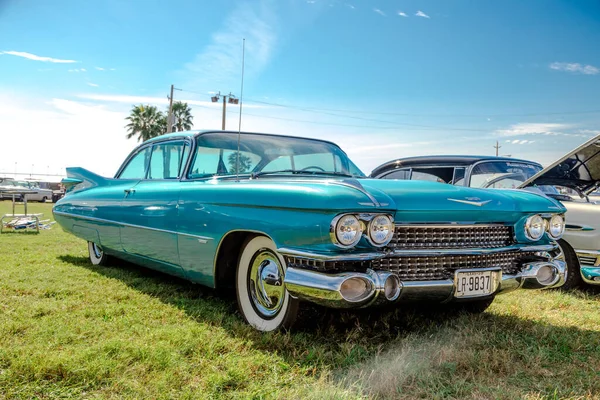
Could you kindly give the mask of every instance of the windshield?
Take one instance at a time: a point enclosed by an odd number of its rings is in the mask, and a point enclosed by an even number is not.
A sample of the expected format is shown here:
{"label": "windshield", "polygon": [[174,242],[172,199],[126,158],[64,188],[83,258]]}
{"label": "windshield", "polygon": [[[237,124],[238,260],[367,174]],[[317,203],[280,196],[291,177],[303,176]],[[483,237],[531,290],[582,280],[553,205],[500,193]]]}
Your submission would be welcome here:
{"label": "windshield", "polygon": [[340,148],[330,143],[311,139],[253,134],[241,134],[238,154],[238,135],[230,133],[207,133],[199,136],[197,140],[197,150],[188,175],[190,179],[204,178],[216,176],[234,176],[238,174],[248,174],[261,175],[269,173],[279,175],[283,174],[290,175],[343,175],[357,177],[365,176],[348,158]]}
{"label": "windshield", "polygon": [[471,173],[470,182],[469,186],[480,188],[494,188],[511,189],[518,188],[520,184],[527,180],[542,169],[539,165],[522,162],[500,161],[494,161],[492,162],[486,162],[478,164],[474,167]]}

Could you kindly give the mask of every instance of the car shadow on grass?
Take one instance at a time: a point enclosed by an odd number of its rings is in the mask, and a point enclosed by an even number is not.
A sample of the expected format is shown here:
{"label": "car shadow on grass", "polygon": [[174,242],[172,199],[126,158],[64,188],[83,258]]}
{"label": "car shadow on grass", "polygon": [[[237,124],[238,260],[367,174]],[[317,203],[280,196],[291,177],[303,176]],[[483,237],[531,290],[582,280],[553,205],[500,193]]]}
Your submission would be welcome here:
{"label": "car shadow on grass", "polygon": [[[217,291],[171,276],[119,260],[106,267],[91,265],[87,257],[59,256],[62,261],[123,282],[130,287],[185,312],[191,320],[223,329],[232,336],[241,338],[258,350],[278,354],[291,365],[297,365],[316,372],[328,371],[338,384],[345,386],[359,385],[365,394],[391,398],[406,389],[426,397],[439,397],[441,391],[451,397],[472,397],[474,393],[481,393],[480,398],[522,396],[533,393],[553,397],[589,397],[591,393],[600,393],[600,334],[583,326],[556,326],[541,319],[529,320],[503,311],[472,315],[462,314],[440,305],[403,307],[342,311],[304,304],[298,320],[292,331],[263,334],[246,325],[237,311],[235,296],[232,291]],[[600,296],[593,292],[580,295],[600,300]]]}

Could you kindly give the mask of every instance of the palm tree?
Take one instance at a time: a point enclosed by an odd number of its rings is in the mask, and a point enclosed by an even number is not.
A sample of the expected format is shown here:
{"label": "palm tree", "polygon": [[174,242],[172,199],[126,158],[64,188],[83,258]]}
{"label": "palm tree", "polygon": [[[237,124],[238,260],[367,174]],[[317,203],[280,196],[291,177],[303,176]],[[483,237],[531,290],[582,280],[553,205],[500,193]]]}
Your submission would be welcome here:
{"label": "palm tree", "polygon": [[151,138],[164,134],[167,126],[166,116],[154,106],[148,105],[140,105],[136,106],[133,106],[129,116],[125,119],[130,122],[126,126],[128,132],[126,137],[129,139],[137,136],[137,140],[145,141]]}
{"label": "palm tree", "polygon": [[193,117],[191,114],[191,109],[188,104],[180,101],[175,101],[172,109],[174,120],[174,131],[185,131],[189,130],[194,126],[192,121]]}

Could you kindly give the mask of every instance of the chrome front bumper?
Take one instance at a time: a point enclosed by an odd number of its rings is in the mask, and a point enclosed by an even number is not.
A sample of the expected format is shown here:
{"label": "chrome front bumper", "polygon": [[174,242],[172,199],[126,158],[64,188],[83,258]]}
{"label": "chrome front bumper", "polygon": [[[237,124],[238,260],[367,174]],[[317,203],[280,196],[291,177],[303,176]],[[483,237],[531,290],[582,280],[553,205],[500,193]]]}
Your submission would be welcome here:
{"label": "chrome front bumper", "polygon": [[[325,273],[302,268],[288,266],[284,280],[286,288],[292,297],[331,307],[342,308],[367,307],[375,304],[419,301],[436,302],[449,302],[455,298],[456,286],[454,280],[406,281],[399,280],[396,275],[387,271],[377,271],[369,269],[364,273],[358,272]],[[557,260],[549,260],[524,263],[519,273],[513,275],[505,274],[498,268],[489,268],[499,272],[500,278],[494,291],[488,296],[504,293],[518,289],[542,289],[558,287],[564,285],[565,271],[565,262]],[[359,287],[365,294],[354,296],[348,296],[348,288],[352,286]],[[543,279],[543,274],[551,272],[551,279]],[[470,296],[471,300],[478,298]]]}
{"label": "chrome front bumper", "polygon": [[580,263],[582,280],[589,284],[600,285],[600,251],[586,250],[575,250],[577,256]]}

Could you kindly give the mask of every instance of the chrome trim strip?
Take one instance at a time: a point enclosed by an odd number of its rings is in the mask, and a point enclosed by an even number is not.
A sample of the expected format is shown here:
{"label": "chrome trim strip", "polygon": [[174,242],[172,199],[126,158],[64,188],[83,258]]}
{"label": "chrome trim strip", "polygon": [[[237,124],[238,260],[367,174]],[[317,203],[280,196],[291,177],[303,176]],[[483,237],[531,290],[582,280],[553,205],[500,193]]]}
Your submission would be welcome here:
{"label": "chrome trim strip", "polygon": [[463,223],[435,224],[422,223],[424,224],[405,224],[401,222],[395,221],[395,227],[398,228],[423,228],[421,229],[429,228],[433,228],[437,229],[444,228],[450,229],[465,228],[474,228],[497,227],[511,227],[514,225],[499,224],[480,223],[482,224]]}
{"label": "chrome trim strip", "polygon": [[332,184],[353,188],[359,191],[367,196],[375,206],[377,208],[381,207],[382,206],[372,194],[370,193],[358,182],[357,181],[358,185],[353,185],[353,184],[346,181],[331,181],[328,183]]}
{"label": "chrome trim strip", "polygon": [[514,251],[529,252],[538,252],[551,251],[556,249],[558,245],[549,244],[547,245],[535,245],[521,246],[515,245],[498,248],[487,249],[483,248],[467,249],[412,250],[397,250],[385,252],[347,253],[317,253],[289,248],[280,248],[277,250],[281,255],[300,258],[313,259],[325,261],[361,261],[372,260],[382,258],[388,258],[404,256],[429,256],[452,255],[471,255],[490,254]]}
{"label": "chrome trim strip", "polygon": [[600,257],[600,251],[596,250],[579,250],[575,249],[574,251],[575,251],[577,255],[580,255],[592,257]]}
{"label": "chrome trim strip", "polygon": [[57,211],[53,211],[53,214],[58,215],[69,217],[73,217],[96,222],[107,223],[122,226],[142,229],[173,234],[195,238],[206,241],[215,239],[214,238],[205,236],[196,235],[173,231],[156,228],[148,227],[132,224],[114,221],[93,217]]}

